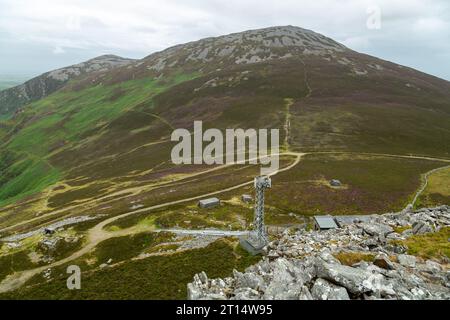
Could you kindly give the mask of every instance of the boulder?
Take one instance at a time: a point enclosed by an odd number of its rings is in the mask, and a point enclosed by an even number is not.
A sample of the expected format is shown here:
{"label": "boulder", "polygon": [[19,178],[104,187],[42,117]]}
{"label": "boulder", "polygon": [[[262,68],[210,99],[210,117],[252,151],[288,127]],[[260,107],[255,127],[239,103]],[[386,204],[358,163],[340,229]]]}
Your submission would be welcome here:
{"label": "boulder", "polygon": [[311,291],[313,298],[317,300],[351,300],[345,288],[338,286],[324,279],[319,279],[315,281],[314,285]]}
{"label": "boulder", "polygon": [[342,265],[325,263],[319,259],[317,265],[316,263],[318,277],[323,278],[346,288],[351,294],[361,295],[367,293],[371,293],[378,297],[384,297],[394,295],[393,284],[388,282],[383,275],[372,271],[373,270],[366,270]]}
{"label": "boulder", "polygon": [[265,300],[313,300],[313,298],[307,287],[298,283],[293,283],[288,285],[284,285],[277,281],[272,281],[265,292],[263,298]]}
{"label": "boulder", "polygon": [[235,290],[234,295],[230,300],[257,300],[261,299],[259,292],[250,288],[240,288]]}
{"label": "boulder", "polygon": [[337,187],[343,186],[342,185],[341,181],[336,179],[332,179],[329,183],[330,183],[330,186]]}
{"label": "boulder", "polygon": [[414,268],[416,265],[416,261],[417,261],[416,257],[410,255],[400,254],[402,255],[398,255],[398,260],[401,265],[405,267],[407,267]]}
{"label": "boulder", "polygon": [[380,298],[387,298],[395,296],[396,292],[394,289],[394,285],[395,281],[387,281],[383,275],[379,273],[373,272],[372,268],[378,268],[372,265],[372,267],[366,270],[371,274],[363,282],[363,287],[366,288],[367,292],[371,292],[375,297]]}
{"label": "boulder", "polygon": [[262,277],[254,273],[241,273],[235,270],[234,269],[233,274],[233,275],[235,279],[235,283],[237,288],[249,288],[257,291],[260,290],[264,290],[266,287],[264,280]]}
{"label": "boulder", "polygon": [[323,260],[328,263],[340,264],[340,261],[332,255],[330,251],[328,250],[324,250],[320,253],[319,257]]}
{"label": "boulder", "polygon": [[425,264],[425,267],[427,271],[431,273],[438,272],[442,271],[442,266],[438,263],[434,261],[430,260],[427,260]]}
{"label": "boulder", "polygon": [[272,279],[265,290],[264,299],[271,300],[310,300],[312,297],[309,291],[305,285],[312,275],[305,273],[301,268],[285,258],[280,258],[272,263],[273,270],[272,275]]}
{"label": "boulder", "polygon": [[213,294],[209,294],[205,295],[202,299],[199,300],[227,300],[227,296],[221,293],[211,293]]}
{"label": "boulder", "polygon": [[415,234],[423,234],[432,232],[433,230],[428,223],[422,221],[417,221],[419,222],[415,222],[413,225],[412,233]]}
{"label": "boulder", "polygon": [[323,278],[346,288],[350,292],[354,294],[361,294],[370,290],[363,286],[363,282],[371,275],[369,273],[363,270],[347,266],[337,264],[333,264],[327,263],[320,259],[317,259],[316,268],[316,272],[318,277]]}
{"label": "boulder", "polygon": [[373,223],[363,223],[362,226],[363,230],[369,235],[375,237],[385,237],[389,234],[393,232],[394,232],[393,228],[388,225],[380,223],[376,223],[372,222]]}
{"label": "boulder", "polygon": [[369,250],[377,247],[378,245],[378,241],[372,238],[368,238],[370,239],[367,239],[361,242],[362,245],[368,248],[369,248]]}
{"label": "boulder", "polygon": [[394,265],[390,260],[387,255],[383,254],[380,254],[376,256],[373,262],[373,264],[380,268],[388,270],[392,270],[395,269]]}
{"label": "boulder", "polygon": [[194,275],[194,278],[192,283],[188,283],[187,288],[187,292],[188,300],[199,300],[204,299],[205,295],[205,292],[208,288],[208,278],[205,272],[202,272]]}

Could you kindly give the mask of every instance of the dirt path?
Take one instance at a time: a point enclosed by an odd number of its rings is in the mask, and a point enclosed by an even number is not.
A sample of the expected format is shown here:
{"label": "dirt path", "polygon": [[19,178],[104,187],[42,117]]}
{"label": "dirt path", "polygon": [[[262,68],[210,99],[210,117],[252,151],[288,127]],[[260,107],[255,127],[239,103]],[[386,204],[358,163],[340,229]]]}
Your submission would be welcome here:
{"label": "dirt path", "polygon": [[[168,181],[163,181],[158,183],[154,183],[142,186],[124,188],[118,191],[101,196],[81,203],[68,206],[34,218],[29,219],[1,229],[0,232],[8,231],[16,227],[41,220],[70,211],[75,209],[84,207],[85,208],[100,202],[104,205],[106,205],[111,202],[135,195],[145,191],[145,192],[172,185],[177,182],[179,182],[202,175],[207,174],[233,166],[233,164],[224,164],[213,168],[192,173],[178,178],[174,178]],[[103,201],[107,199],[112,199],[108,201]]]}
{"label": "dirt path", "polygon": [[305,98],[309,98],[312,94],[313,91],[310,85],[309,80],[307,68],[305,63],[302,58],[300,60],[304,68],[304,79],[305,85],[308,91],[305,97]]}
{"label": "dirt path", "polygon": [[[283,145],[283,149],[288,152],[290,149],[290,145],[291,119],[291,114],[290,110],[292,106],[294,103],[294,99],[290,98],[286,98],[284,99],[285,105],[285,122],[284,126],[285,136]],[[300,59],[301,62],[304,68],[304,81],[307,91],[306,95],[301,99],[306,99],[310,97],[312,93],[312,89],[309,83],[308,73],[306,65],[302,59]]]}
{"label": "dirt path", "polygon": [[285,101],[285,123],[284,127],[285,135],[283,147],[285,151],[289,151],[290,147],[289,141],[290,141],[291,116],[290,109],[293,104],[294,104],[294,100],[291,98],[287,98],[283,101]]}
{"label": "dirt path", "polygon": [[450,163],[450,159],[425,156],[415,155],[398,155],[394,154],[372,153],[356,152],[342,151],[321,151],[317,152],[308,152],[305,154],[338,154],[359,155],[373,156],[388,157],[397,158],[410,159],[414,159],[425,160],[434,161],[445,162]]}
{"label": "dirt path", "polygon": [[405,210],[412,208],[414,208],[415,205],[418,199],[423,192],[424,192],[428,185],[428,180],[429,176],[439,171],[444,170],[450,168],[450,165],[443,167],[434,169],[428,172],[423,175],[423,183],[421,187],[417,192],[411,203],[406,206]]}

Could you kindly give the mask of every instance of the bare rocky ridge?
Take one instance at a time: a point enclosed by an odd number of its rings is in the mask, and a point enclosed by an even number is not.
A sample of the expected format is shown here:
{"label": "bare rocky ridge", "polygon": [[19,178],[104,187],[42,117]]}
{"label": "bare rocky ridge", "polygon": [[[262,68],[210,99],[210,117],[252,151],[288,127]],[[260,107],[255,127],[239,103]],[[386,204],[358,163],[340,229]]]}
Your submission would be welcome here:
{"label": "bare rocky ridge", "polygon": [[78,77],[96,72],[101,72],[110,70],[114,68],[124,66],[135,60],[120,57],[113,55],[103,55],[81,63],[67,67],[51,71],[43,74],[15,87],[0,91],[0,115],[14,112],[21,107],[30,102],[38,100],[45,97],[63,87],[68,81]]}
{"label": "bare rocky ridge", "polygon": [[[113,79],[112,83],[118,83],[123,80],[147,77],[162,79],[169,74],[190,73],[196,73],[212,76],[201,89],[207,87],[219,87],[230,82],[245,82],[251,79],[251,66],[256,65],[266,66],[270,64],[280,66],[284,63],[290,64],[294,67],[304,66],[308,68],[311,74],[318,72],[320,76],[329,77],[334,74],[365,79],[373,78],[378,81],[380,76],[384,77],[405,78],[403,86],[418,94],[431,85],[439,90],[439,94],[448,94],[449,83],[409,68],[356,52],[336,41],[313,31],[293,26],[276,26],[267,28],[247,31],[217,37],[213,37],[174,46],[159,52],[154,53],[123,68],[112,70],[107,77],[105,72],[89,78],[88,84],[108,82],[108,78]],[[246,73],[234,78],[229,76],[233,71]],[[221,79],[222,74],[227,78]]]}
{"label": "bare rocky ridge", "polygon": [[345,46],[333,40],[322,35],[306,29],[290,26],[281,26],[243,32],[212,38],[208,38],[198,41],[176,46],[155,54],[153,54],[144,59],[149,69],[159,72],[169,68],[185,65],[187,63],[194,63],[198,62],[205,63],[215,61],[214,65],[218,67],[229,64],[247,64],[273,60],[283,58],[290,58],[296,55],[332,55],[338,52],[343,52],[348,50]]}
{"label": "bare rocky ridge", "polygon": [[[400,73],[408,74],[408,81],[404,83],[405,88],[418,91],[432,84],[448,93],[448,82],[372,57],[360,54],[329,38],[313,31],[293,26],[277,26],[208,38],[184,44],[177,45],[139,60],[126,59],[110,55],[102,56],[77,65],[48,72],[21,85],[0,92],[0,114],[10,113],[29,102],[42,98],[64,86],[69,80],[76,78],[80,80],[82,89],[102,83],[115,84],[134,79],[147,78],[163,79],[169,74],[198,73],[211,75],[240,68],[244,68],[248,65],[291,61],[298,65],[316,65],[331,66],[346,74],[358,77],[385,75],[396,76]],[[218,79],[212,78],[204,87],[217,87]],[[249,81],[249,74],[241,74],[236,81]],[[320,73],[327,72],[325,67]],[[230,79],[228,74],[226,80]]]}
{"label": "bare rocky ridge", "polygon": [[212,37],[175,46],[153,54],[152,54],[128,67],[130,72],[134,70],[145,70],[158,76],[169,73],[180,68],[186,71],[199,71],[203,73],[222,71],[235,66],[244,65],[309,56],[320,57],[329,61],[332,59],[339,60],[343,52],[353,52],[341,44],[325,36],[307,29],[291,26],[277,26],[257,30],[253,30],[216,37]]}
{"label": "bare rocky ridge", "polygon": [[[435,232],[450,225],[450,206],[443,206],[437,208],[391,214],[371,216],[370,221],[363,223],[357,222],[347,225],[340,229],[319,232],[302,230],[294,233],[286,231],[266,247],[264,259],[242,273],[235,270],[232,277],[221,279],[209,279],[205,273],[195,274],[193,282],[188,284],[188,298],[193,300],[204,299],[230,299],[235,300],[272,299],[331,300],[366,299],[450,299],[450,280],[448,266],[448,261],[425,260],[406,254],[406,247],[392,244],[388,240],[401,240],[416,234]],[[333,255],[341,252],[359,252],[371,254],[376,258],[371,262],[362,261],[351,266],[344,265]],[[395,233],[393,227],[411,227],[401,233]]]}

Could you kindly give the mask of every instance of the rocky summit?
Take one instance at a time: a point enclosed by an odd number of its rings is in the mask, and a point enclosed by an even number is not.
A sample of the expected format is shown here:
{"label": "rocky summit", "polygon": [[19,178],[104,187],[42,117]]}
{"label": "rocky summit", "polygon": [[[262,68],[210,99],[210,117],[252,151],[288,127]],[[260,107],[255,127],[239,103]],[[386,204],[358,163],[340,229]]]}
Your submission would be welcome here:
{"label": "rocky summit", "polygon": [[293,26],[279,26],[236,33],[218,37],[204,39],[183,45],[179,45],[149,56],[144,61],[148,64],[150,69],[160,72],[168,68],[199,62],[203,64],[209,64],[213,61],[215,66],[222,67],[232,64],[249,64],[304,55],[333,56],[339,52],[350,51],[345,46],[327,37],[313,31]]}
{"label": "rocky summit", "polygon": [[[188,284],[188,298],[195,300],[211,299],[250,300],[268,299],[311,300],[338,300],[361,299],[367,300],[384,299],[418,300],[427,299],[450,299],[450,277],[447,258],[437,261],[409,255],[407,246],[401,244],[402,240],[406,240],[414,236],[435,233],[450,225],[450,206],[441,207],[381,215],[374,215],[366,222],[355,221],[338,229],[323,231],[310,231],[302,230],[294,232],[287,230],[281,234],[265,248],[264,258],[258,263],[248,268],[242,273],[235,270],[232,276],[224,279],[209,279],[204,272],[194,276],[193,282]],[[359,256],[359,262],[354,263],[344,258]]]}

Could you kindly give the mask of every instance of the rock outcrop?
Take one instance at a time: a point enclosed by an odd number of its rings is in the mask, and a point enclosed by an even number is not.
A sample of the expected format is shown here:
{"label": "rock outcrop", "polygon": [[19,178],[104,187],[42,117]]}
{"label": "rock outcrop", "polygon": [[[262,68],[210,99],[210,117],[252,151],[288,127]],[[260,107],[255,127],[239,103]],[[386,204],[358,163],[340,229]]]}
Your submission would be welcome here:
{"label": "rock outcrop", "polygon": [[[234,271],[233,276],[223,279],[209,279],[205,273],[196,275],[193,282],[188,285],[188,299],[229,299],[233,300],[282,299],[318,300],[379,299],[450,299],[450,278],[446,258],[440,261],[427,260],[405,254],[406,249],[390,240],[404,240],[416,234],[422,234],[416,230],[436,232],[442,228],[450,226],[450,207],[443,206],[438,208],[418,210],[414,212],[408,211],[395,214],[375,215],[371,216],[369,222],[351,224],[338,229],[319,232],[302,230],[294,232],[287,230],[265,248],[265,255],[263,259],[243,272]],[[351,265],[344,265],[336,257],[343,253],[358,254],[373,257],[369,259],[364,259]],[[410,228],[400,233],[393,231]]]}

